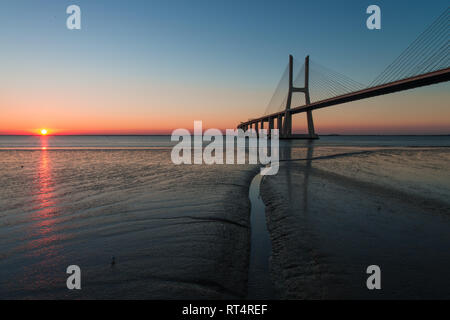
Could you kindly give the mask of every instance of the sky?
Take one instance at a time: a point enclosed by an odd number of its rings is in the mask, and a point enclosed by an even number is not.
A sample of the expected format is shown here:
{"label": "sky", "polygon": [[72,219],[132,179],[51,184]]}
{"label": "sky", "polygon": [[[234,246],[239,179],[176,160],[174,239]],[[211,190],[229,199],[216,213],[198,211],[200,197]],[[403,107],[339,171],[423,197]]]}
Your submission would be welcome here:
{"label": "sky", "polygon": [[[369,83],[388,65],[431,23],[448,7],[447,0],[421,1],[329,1],[179,0],[143,1],[91,0],[1,0],[0,8],[0,134],[35,134],[42,128],[47,128],[50,134],[169,134],[176,128],[193,128],[193,120],[202,120],[204,128],[234,128],[240,122],[263,114],[291,54],[301,62],[308,53],[311,59],[363,83]],[[450,134],[449,83],[436,85],[318,110],[313,113],[317,132],[323,134]],[[376,3],[381,9],[381,30],[367,30],[366,25],[366,7]],[[74,4],[81,8],[81,30],[69,30],[66,26],[66,7]],[[295,131],[305,130],[305,117],[294,116]]]}

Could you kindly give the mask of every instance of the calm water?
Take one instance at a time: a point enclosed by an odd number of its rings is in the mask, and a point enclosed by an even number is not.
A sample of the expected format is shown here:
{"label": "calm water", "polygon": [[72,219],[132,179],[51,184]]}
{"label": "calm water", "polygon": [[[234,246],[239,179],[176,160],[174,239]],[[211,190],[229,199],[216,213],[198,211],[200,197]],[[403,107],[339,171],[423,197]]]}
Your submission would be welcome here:
{"label": "calm water", "polygon": [[[49,136],[45,137],[37,136],[0,136],[0,149],[40,149],[45,148],[49,149],[80,148],[106,149],[121,148],[169,148],[177,143],[170,141],[170,136]],[[322,136],[319,140],[315,141],[315,146],[357,146],[361,147],[404,146],[410,147],[429,146],[450,146],[450,136]],[[291,146],[304,146],[307,142],[303,140],[296,140],[292,141],[281,141],[282,146],[288,144]]]}
{"label": "calm water", "polygon": [[[215,298],[247,298],[251,241],[250,224],[250,203],[248,199],[248,187],[259,168],[251,165],[174,166],[170,159],[171,142],[169,136],[0,136],[0,256],[0,298]],[[425,199],[447,203],[450,185],[448,171],[450,136],[361,137],[331,136],[310,143],[303,141],[281,141],[282,146],[290,152],[286,159],[357,152],[370,148],[370,157],[359,156],[317,161],[317,169],[338,173],[342,176],[387,186],[412,197],[419,194]],[[75,292],[66,289],[66,267],[72,264],[79,265],[83,271],[82,290]],[[280,259],[282,246],[277,242],[273,254]],[[268,257],[263,248],[257,252],[258,257]],[[113,255],[117,264],[110,265]],[[275,226],[269,223],[269,231]],[[384,152],[374,152],[378,148]]]}

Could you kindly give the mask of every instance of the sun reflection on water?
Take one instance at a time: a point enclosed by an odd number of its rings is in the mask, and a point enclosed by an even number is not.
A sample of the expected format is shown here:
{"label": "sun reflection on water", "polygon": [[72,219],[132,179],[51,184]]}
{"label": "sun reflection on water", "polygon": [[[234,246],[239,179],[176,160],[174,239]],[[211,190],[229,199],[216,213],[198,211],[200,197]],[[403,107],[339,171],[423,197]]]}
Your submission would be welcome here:
{"label": "sun reflection on water", "polygon": [[[59,210],[56,195],[56,191],[51,152],[48,148],[48,137],[41,137],[41,147],[39,151],[38,165],[35,168],[35,188],[33,195],[35,204],[31,216],[31,224],[29,228],[27,237],[29,240],[26,245],[27,255],[33,258],[34,263],[27,267],[29,275],[29,287],[33,288],[40,287],[47,287],[53,280],[43,275],[42,271],[46,270],[45,274],[51,274],[53,269],[58,265],[62,258],[60,247],[58,243],[61,239],[61,235],[57,229]],[[34,270],[41,270],[37,274]]]}

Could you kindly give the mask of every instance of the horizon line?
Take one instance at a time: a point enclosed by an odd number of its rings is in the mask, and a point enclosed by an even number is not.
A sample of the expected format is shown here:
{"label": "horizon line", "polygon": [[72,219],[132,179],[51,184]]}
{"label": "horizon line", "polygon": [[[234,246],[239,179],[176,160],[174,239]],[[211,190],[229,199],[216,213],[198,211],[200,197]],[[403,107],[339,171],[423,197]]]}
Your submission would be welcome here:
{"label": "horizon line", "polygon": [[[171,136],[171,134],[55,134],[49,135],[27,134],[0,134],[0,136],[31,136],[42,137],[73,136]],[[450,133],[446,133],[444,134],[319,134],[319,136],[450,136]],[[193,135],[195,134],[190,134]]]}

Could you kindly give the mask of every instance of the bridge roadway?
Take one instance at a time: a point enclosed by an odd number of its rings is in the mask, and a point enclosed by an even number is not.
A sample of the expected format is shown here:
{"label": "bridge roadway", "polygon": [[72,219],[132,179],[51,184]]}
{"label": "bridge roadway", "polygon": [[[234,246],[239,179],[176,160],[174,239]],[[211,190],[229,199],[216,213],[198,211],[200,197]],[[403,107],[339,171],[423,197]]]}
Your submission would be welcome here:
{"label": "bridge roadway", "polygon": [[282,118],[285,117],[286,113],[295,114],[332,106],[340,104],[359,100],[406,90],[429,85],[445,82],[450,80],[450,68],[440,70],[431,72],[408,78],[373,87],[338,96],[331,98],[296,107],[260,117],[245,122],[241,122],[237,127],[246,130],[253,125],[255,125],[255,129],[259,128],[258,123],[261,123],[261,129],[266,121],[269,123],[269,129],[273,128],[274,119],[278,119],[278,128],[281,127]]}

